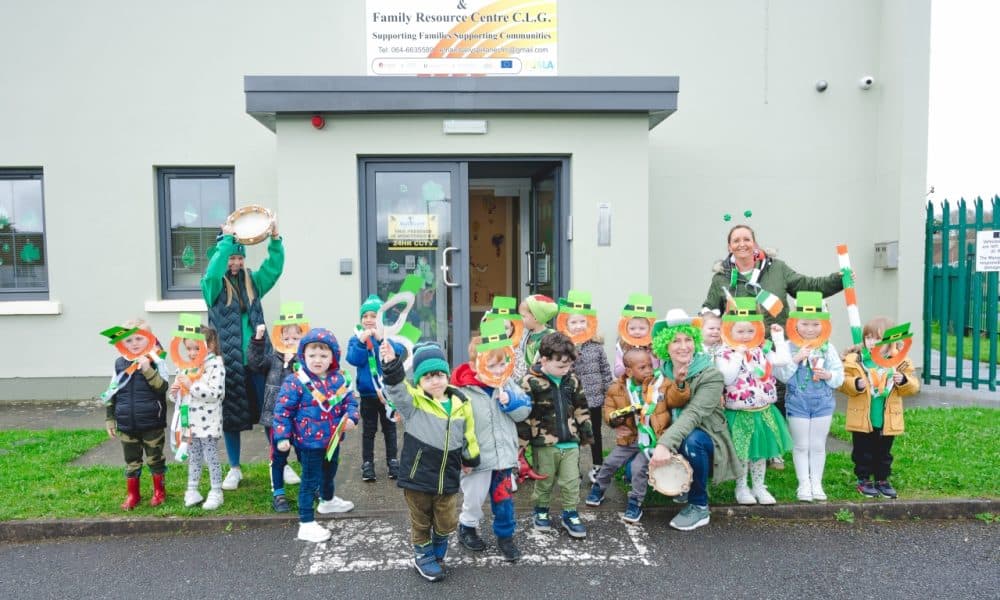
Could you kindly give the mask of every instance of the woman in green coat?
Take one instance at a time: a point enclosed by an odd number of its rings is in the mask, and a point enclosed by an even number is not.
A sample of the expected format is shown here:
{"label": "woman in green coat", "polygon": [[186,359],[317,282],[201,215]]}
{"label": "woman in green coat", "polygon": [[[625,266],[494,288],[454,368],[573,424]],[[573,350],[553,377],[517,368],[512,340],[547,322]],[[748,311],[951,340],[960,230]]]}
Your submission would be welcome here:
{"label": "woman in green coat", "polygon": [[655,322],[653,330],[653,351],[663,362],[661,371],[665,379],[670,379],[678,390],[690,389],[689,401],[679,409],[674,407],[670,425],[659,438],[649,464],[650,471],[670,460],[674,454],[681,454],[693,468],[692,481],[688,496],[688,504],[669,524],[676,529],[689,531],[709,523],[707,484],[710,473],[715,483],[736,478],[738,461],[735,448],[729,434],[721,403],[724,384],[722,375],[713,365],[711,358],[702,351],[701,331],[682,309],[671,309],[664,320]]}

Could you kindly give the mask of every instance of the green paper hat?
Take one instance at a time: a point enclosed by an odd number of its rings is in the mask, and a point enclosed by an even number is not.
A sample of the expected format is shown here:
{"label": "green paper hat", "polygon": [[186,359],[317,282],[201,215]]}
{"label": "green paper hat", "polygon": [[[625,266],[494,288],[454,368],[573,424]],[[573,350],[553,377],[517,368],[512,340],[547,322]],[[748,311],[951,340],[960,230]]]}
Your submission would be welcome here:
{"label": "green paper hat", "polygon": [[652,305],[654,300],[651,295],[645,294],[631,294],[628,298],[628,300],[621,313],[621,316],[630,318],[634,317],[655,319],[656,315]]}
{"label": "green paper hat", "polygon": [[559,298],[558,302],[559,306],[559,313],[577,314],[589,316],[596,316],[596,311],[592,309],[591,298],[591,293],[577,290],[569,290],[567,294],[567,298]]}
{"label": "green paper hat", "polygon": [[479,353],[494,349],[508,347],[513,345],[511,340],[506,333],[506,328],[502,319],[490,319],[481,323],[480,328],[480,334],[482,338],[482,342],[476,346],[476,352]]}
{"label": "green paper hat", "polygon": [[133,328],[127,329],[120,326],[115,326],[100,332],[101,335],[109,338],[109,344],[114,345],[122,341],[127,338],[138,330],[138,328]]}
{"label": "green paper hat", "polygon": [[735,306],[731,305],[722,319],[725,322],[750,321],[763,321],[763,316],[757,312],[757,303],[755,298],[751,297],[736,297],[732,299]]}
{"label": "green paper hat", "polygon": [[285,302],[281,304],[278,318],[274,323],[275,326],[299,325],[308,325],[308,320],[304,315],[304,304],[301,302]]}
{"label": "green paper hat", "polygon": [[371,294],[363,301],[360,307],[360,312],[359,316],[363,316],[366,312],[373,312],[377,313],[383,305],[383,302],[379,296],[375,294]]}
{"label": "green paper hat", "polygon": [[885,331],[881,340],[874,345],[876,346],[880,346],[899,342],[912,337],[913,334],[909,331],[910,327],[910,323],[908,322],[893,327]]}
{"label": "green paper hat", "polygon": [[701,329],[701,317],[691,317],[683,309],[677,308],[669,309],[664,318],[656,321],[653,326],[651,335],[654,339],[660,331],[670,328],[686,325]]}
{"label": "green paper hat", "polygon": [[795,303],[795,310],[789,313],[789,318],[804,319],[829,320],[830,316],[828,312],[824,311],[822,292],[810,291],[799,291],[796,296]]}
{"label": "green paper hat", "polygon": [[178,326],[176,331],[174,337],[204,341],[206,337],[202,332],[201,316],[197,314],[187,313],[180,313],[178,319]]}
{"label": "green paper hat", "polygon": [[515,297],[499,296],[494,296],[492,307],[484,316],[488,319],[517,320],[523,320],[517,309],[517,301]]}

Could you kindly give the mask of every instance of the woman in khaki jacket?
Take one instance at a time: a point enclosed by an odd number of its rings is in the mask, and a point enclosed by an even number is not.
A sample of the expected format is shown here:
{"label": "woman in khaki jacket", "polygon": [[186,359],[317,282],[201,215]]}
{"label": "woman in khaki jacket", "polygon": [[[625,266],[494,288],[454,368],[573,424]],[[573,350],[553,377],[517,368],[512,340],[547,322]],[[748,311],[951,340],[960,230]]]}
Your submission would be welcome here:
{"label": "woman in khaki jacket", "polygon": [[863,359],[861,346],[855,346],[847,349],[843,358],[845,377],[840,389],[848,398],[845,429],[852,432],[853,444],[852,459],[855,464],[855,473],[858,479],[857,489],[863,496],[897,498],[897,493],[889,481],[893,459],[891,450],[895,436],[903,434],[904,429],[902,397],[916,394],[919,390],[919,382],[913,374],[913,368],[904,351],[899,351],[899,346],[912,335],[908,333],[908,324],[893,328],[890,319],[878,317],[868,322],[863,329],[864,343],[868,350],[873,353],[898,352],[893,356],[884,357],[880,362],[895,365],[887,367]]}

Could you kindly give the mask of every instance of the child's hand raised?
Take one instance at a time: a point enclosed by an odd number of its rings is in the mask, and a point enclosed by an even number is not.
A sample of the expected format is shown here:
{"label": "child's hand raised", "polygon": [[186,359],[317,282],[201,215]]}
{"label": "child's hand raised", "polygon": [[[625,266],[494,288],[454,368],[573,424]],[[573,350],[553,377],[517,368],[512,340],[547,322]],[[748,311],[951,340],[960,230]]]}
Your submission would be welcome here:
{"label": "child's hand raised", "polygon": [[380,358],[383,363],[390,363],[396,359],[396,354],[394,350],[386,338],[380,346]]}
{"label": "child's hand raised", "polygon": [[783,334],[783,327],[776,323],[772,324],[770,328],[771,334],[773,336],[777,334]]}
{"label": "child's hand raised", "polygon": [[144,355],[137,359],[138,367],[140,371],[144,371],[150,367],[151,363],[149,357]]}
{"label": "child's hand raised", "polygon": [[365,343],[372,334],[372,330],[366,329],[362,329],[356,334],[358,339],[361,343]]}
{"label": "child's hand raised", "polygon": [[898,385],[902,384],[905,377],[904,373],[898,371],[893,375],[893,379],[894,383]]}
{"label": "child's hand raised", "polygon": [[281,440],[276,444],[276,448],[281,452],[286,452],[290,451],[291,445],[288,439],[284,439],[286,440]]}
{"label": "child's hand raised", "polygon": [[797,353],[793,357],[793,362],[800,363],[806,360],[810,354],[810,350],[807,348],[800,348]]}
{"label": "child's hand raised", "polygon": [[106,430],[109,436],[109,437],[113,439],[117,437],[116,434],[116,423],[113,421],[106,421]]}
{"label": "child's hand raised", "polygon": [[348,432],[355,429],[356,425],[352,419],[344,417],[348,420],[344,423],[343,430],[344,432]]}
{"label": "child's hand raised", "polygon": [[613,428],[615,432],[617,438],[623,438],[629,436],[631,432],[630,428],[624,425]]}
{"label": "child's hand raised", "polygon": [[263,339],[264,335],[266,331],[266,324],[259,324],[256,328],[255,335],[255,339],[259,340]]}
{"label": "child's hand raised", "polygon": [[832,377],[832,373],[829,371],[821,367],[813,368],[813,377],[817,380],[830,380]]}
{"label": "child's hand raised", "polygon": [[509,396],[505,390],[501,389],[498,394],[498,401],[502,406],[506,406],[509,402]]}

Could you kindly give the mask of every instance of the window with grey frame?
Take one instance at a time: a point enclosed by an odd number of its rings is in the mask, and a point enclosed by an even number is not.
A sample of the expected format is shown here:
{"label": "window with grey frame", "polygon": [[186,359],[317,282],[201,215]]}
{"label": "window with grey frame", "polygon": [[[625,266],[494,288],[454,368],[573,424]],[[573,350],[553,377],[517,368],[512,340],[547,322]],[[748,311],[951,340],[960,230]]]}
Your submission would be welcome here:
{"label": "window with grey frame", "polygon": [[207,265],[207,250],[215,244],[216,237],[229,214],[234,210],[234,169],[230,167],[162,167],[157,169],[160,238],[161,242],[160,263],[162,296],[166,299],[193,298],[200,297],[200,281]]}
{"label": "window with grey frame", "polygon": [[0,169],[0,300],[48,300],[48,280],[42,168],[27,169]]}

